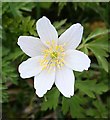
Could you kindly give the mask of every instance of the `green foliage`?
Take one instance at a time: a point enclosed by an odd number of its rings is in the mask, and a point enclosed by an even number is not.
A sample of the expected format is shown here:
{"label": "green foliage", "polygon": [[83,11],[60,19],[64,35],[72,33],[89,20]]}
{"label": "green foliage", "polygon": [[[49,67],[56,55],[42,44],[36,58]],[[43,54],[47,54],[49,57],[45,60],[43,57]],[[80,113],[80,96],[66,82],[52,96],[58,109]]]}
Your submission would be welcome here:
{"label": "green foliage", "polygon": [[6,55],[10,54],[9,53],[9,52],[7,49],[6,51],[4,47],[3,51],[4,49],[5,51],[3,55],[2,68],[3,73],[2,74],[2,83],[4,83],[8,81],[10,81],[15,84],[17,84],[16,78],[19,76],[16,74],[16,70],[10,62],[10,57]]}
{"label": "green foliage", "polygon": [[[91,42],[87,45],[89,49],[93,52],[96,57],[99,64],[99,66],[100,64],[107,73],[108,71],[108,63],[106,59],[107,56],[108,58],[108,51],[109,53],[108,48],[108,36],[106,35],[107,36],[103,36],[98,38]],[[89,37],[85,40],[88,40],[95,37],[99,35],[102,35],[108,33],[108,30],[103,31],[105,30],[102,31],[104,32],[101,32],[102,30],[101,31],[95,34],[91,35],[91,37]]]}
{"label": "green foliage", "polygon": [[16,1],[13,5],[13,2],[11,2],[5,3],[4,1],[2,8],[3,8],[2,13],[3,11],[3,14],[8,11],[9,12],[15,17],[18,16],[16,17],[20,16],[18,17],[22,16],[22,11],[21,10],[27,11],[31,11],[33,7],[35,7],[36,4],[32,3],[24,2],[19,3],[19,5]]}
{"label": "green foliage", "polygon": [[77,81],[75,87],[76,85],[77,90],[78,89],[82,92],[90,97],[95,98],[96,96],[94,95],[99,94],[99,95],[102,94],[104,92],[108,91],[108,86],[102,82],[98,83],[96,83],[96,80],[86,80],[84,81]]}
{"label": "green foliage", "polygon": [[[55,2],[57,3],[49,2],[38,2],[34,3],[28,2],[21,2],[17,3],[7,2],[2,3],[2,18],[0,16],[0,40],[2,39],[2,50],[2,54],[0,54],[0,57],[2,57],[2,76],[2,80],[0,83],[0,102],[4,103],[3,113],[6,115],[7,119],[19,117],[27,118],[34,120],[34,119],[47,118],[51,115],[51,118],[59,118],[59,115],[62,119],[81,118],[107,118],[109,105],[107,105],[109,99],[107,96],[110,90],[108,86],[108,62],[109,52],[108,47],[109,43],[108,41],[109,37],[108,35],[110,31],[108,26],[109,24],[107,19],[108,11],[108,7],[106,3],[98,3],[100,2],[92,3],[78,3],[72,2],[74,3],[70,3],[66,2]],[[36,30],[36,21],[41,17],[45,15],[52,21],[58,32],[58,35],[60,35],[68,28],[74,23],[80,22],[84,27],[84,33],[82,42],[77,49],[87,53],[91,60],[91,66],[88,71],[83,71],[82,73],[74,72],[76,81],[75,82],[75,92],[74,96],[70,98],[66,98],[62,96],[56,87],[54,87],[45,95],[43,99],[35,97],[33,86],[33,78],[26,80],[22,80],[19,76],[18,70],[18,66],[22,61],[26,60],[27,56],[21,51],[17,44],[18,36],[25,35],[38,37]],[[92,23],[97,22],[97,18],[105,26],[103,27],[99,25],[91,29]],[[10,112],[8,110],[12,107]]]}
{"label": "green foliage", "polygon": [[37,35],[35,27],[35,20],[31,20],[31,17],[29,16],[30,17],[22,18],[21,21],[20,29],[24,36],[25,35],[28,33],[34,36],[36,36]]}
{"label": "green foliage", "polygon": [[93,117],[94,115],[95,117],[96,118],[107,118],[107,113],[108,115],[107,110],[107,106],[106,106],[100,101],[95,101],[94,100],[93,105],[95,108],[91,109],[88,109],[87,114],[88,115]]}
{"label": "green foliage", "polygon": [[8,100],[8,95],[7,90],[8,88],[7,83],[12,82],[12,83],[17,85],[18,81],[17,83],[18,75],[16,72],[16,68],[11,64],[13,63],[10,63],[10,59],[9,55],[10,53],[8,49],[4,48],[3,49],[4,51],[2,55],[2,60],[3,58],[2,65],[2,81],[0,83],[0,92],[1,90],[3,94],[0,94],[3,96],[0,96],[0,102],[7,102]]}
{"label": "green foliage", "polygon": [[58,6],[58,14],[59,16],[62,10],[66,5],[68,3],[65,2],[61,3],[60,1],[58,4],[59,8]]}
{"label": "green foliage", "polygon": [[90,49],[95,56],[99,64],[100,65],[101,65],[103,69],[107,72],[108,72],[108,62],[106,58],[109,56],[108,53],[109,52],[108,47],[108,37],[107,33],[108,34],[110,30],[104,29],[96,29],[96,30],[89,34],[87,38],[83,40],[82,44],[80,45],[78,49],[82,49],[82,51],[84,51],[87,55],[88,53],[88,49]]}
{"label": "green foliage", "polygon": [[82,99],[78,96],[74,95],[71,99],[63,97],[62,104],[62,110],[65,115],[69,110],[71,115],[73,118],[83,118],[84,116],[84,110],[81,106],[82,103],[83,105],[83,99]]}
{"label": "green foliage", "polygon": [[62,34],[66,29],[66,27],[67,26],[63,27],[66,23],[66,19],[63,20],[54,22],[53,24],[58,32],[58,35]]}
{"label": "green foliage", "polygon": [[8,102],[8,97],[9,97],[7,92],[6,89],[7,91],[7,86],[0,83],[0,103],[4,102]]}
{"label": "green foliage", "polygon": [[44,97],[44,102],[42,104],[41,108],[42,110],[46,110],[51,109],[49,110],[54,109],[55,110],[58,105],[58,101],[60,93],[56,88],[53,88],[52,90],[47,93]]}
{"label": "green foliage", "polygon": [[100,35],[103,35],[108,33],[109,31],[110,33],[110,30],[104,29],[96,29],[96,30],[89,34],[85,41],[86,42]]}

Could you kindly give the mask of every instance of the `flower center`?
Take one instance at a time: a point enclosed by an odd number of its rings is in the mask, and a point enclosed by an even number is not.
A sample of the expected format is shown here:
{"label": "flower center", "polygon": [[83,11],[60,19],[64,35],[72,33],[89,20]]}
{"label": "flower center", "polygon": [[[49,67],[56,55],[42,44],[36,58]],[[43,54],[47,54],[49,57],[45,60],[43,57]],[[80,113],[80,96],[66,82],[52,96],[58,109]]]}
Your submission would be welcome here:
{"label": "flower center", "polygon": [[52,59],[54,59],[58,57],[58,56],[57,52],[52,52],[50,55]]}
{"label": "flower center", "polygon": [[64,55],[65,57],[64,50],[64,45],[57,45],[56,46],[55,41],[50,42],[52,43],[48,42],[48,45],[51,46],[47,49],[43,50],[43,54],[44,58],[41,60],[40,61],[40,65],[41,65],[43,69],[48,69],[49,71],[53,69],[53,67],[56,67],[60,69],[64,64]]}

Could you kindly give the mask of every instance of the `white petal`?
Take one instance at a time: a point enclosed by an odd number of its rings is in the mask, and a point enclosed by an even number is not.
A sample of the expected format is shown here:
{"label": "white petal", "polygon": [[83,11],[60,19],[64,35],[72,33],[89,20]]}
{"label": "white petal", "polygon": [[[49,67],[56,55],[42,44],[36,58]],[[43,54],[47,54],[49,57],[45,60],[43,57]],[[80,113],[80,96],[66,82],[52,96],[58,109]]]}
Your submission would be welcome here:
{"label": "white petal", "polygon": [[18,39],[18,44],[23,51],[23,52],[27,54],[28,56],[33,57],[40,55],[41,55],[42,51],[42,49],[46,48],[45,47],[41,41],[37,38],[30,36],[20,36]]}
{"label": "white petal", "polygon": [[65,64],[69,67],[76,71],[78,71],[82,72],[84,70],[88,70],[88,69],[90,66],[90,62],[91,62],[88,56],[82,52],[81,52],[77,50],[67,50],[65,53]]}
{"label": "white petal", "polygon": [[72,69],[70,69],[64,66],[65,67],[61,67],[63,68],[57,70],[56,73],[56,78],[55,83],[60,92],[66,97],[70,97],[74,95],[74,85],[75,79]]}
{"label": "white petal", "polygon": [[82,38],[83,30],[83,26],[80,26],[82,25],[78,23],[73,25],[65,31],[59,38],[59,44],[62,45],[60,44],[65,44],[65,49],[75,49],[80,43]]}
{"label": "white petal", "polygon": [[50,21],[47,17],[44,16],[38,20],[36,24],[37,31],[40,37],[40,38],[45,45],[50,46],[46,43],[49,42],[50,42],[50,43],[54,40],[57,45],[58,36],[57,32],[53,25],[52,25]]}
{"label": "white petal", "polygon": [[41,72],[42,68],[39,63],[39,60],[43,58],[44,57],[38,56],[36,57],[29,58],[28,60],[27,60],[23,62],[19,65],[19,69],[18,69],[20,73],[20,76],[23,78],[27,78],[32,77],[36,75]]}
{"label": "white petal", "polygon": [[48,89],[49,91],[54,83],[55,79],[55,71],[51,71],[51,72],[44,70],[39,74],[40,75],[35,76],[34,81],[34,88],[36,89],[36,93],[39,97],[43,97],[43,96],[47,91]]}

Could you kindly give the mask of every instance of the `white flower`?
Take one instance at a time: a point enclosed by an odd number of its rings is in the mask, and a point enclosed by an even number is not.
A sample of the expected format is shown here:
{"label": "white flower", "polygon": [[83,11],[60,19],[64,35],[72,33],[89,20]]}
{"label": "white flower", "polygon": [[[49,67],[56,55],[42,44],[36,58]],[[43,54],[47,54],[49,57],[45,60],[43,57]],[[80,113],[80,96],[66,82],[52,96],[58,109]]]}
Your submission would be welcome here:
{"label": "white flower", "polygon": [[36,26],[40,39],[38,38],[33,37],[29,36],[20,36],[18,39],[18,44],[23,51],[25,53],[29,56],[32,57],[27,60],[21,63],[19,67],[20,76],[23,78],[27,78],[35,76],[34,77],[34,87],[36,90],[36,94],[40,97],[42,97],[47,91],[51,89],[52,85],[55,83],[56,86],[62,94],[66,97],[70,97],[74,95],[74,87],[75,79],[74,75],[73,70],[82,72],[83,70],[87,70],[90,66],[90,60],[87,55],[82,52],[75,50],[77,48],[81,41],[83,32],[83,28],[81,24],[77,23],[73,25],[68,29],[58,38],[58,34],[56,30],[48,18],[44,17],[42,17],[37,21]]}

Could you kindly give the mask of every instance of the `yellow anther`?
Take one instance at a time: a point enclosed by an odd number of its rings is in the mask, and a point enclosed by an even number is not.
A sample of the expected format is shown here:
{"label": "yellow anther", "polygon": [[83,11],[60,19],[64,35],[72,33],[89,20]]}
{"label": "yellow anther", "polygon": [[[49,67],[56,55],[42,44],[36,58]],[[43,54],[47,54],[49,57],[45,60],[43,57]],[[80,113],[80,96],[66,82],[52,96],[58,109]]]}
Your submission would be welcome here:
{"label": "yellow anther", "polygon": [[41,65],[43,70],[45,69],[49,69],[47,70],[49,71],[53,70],[53,66],[54,68],[55,66],[60,69],[64,64],[64,55],[65,57],[64,50],[64,45],[56,45],[56,42],[53,40],[49,42],[48,41],[46,42],[49,46],[49,48],[44,50],[43,51],[44,58],[41,60],[40,61],[40,65]]}

